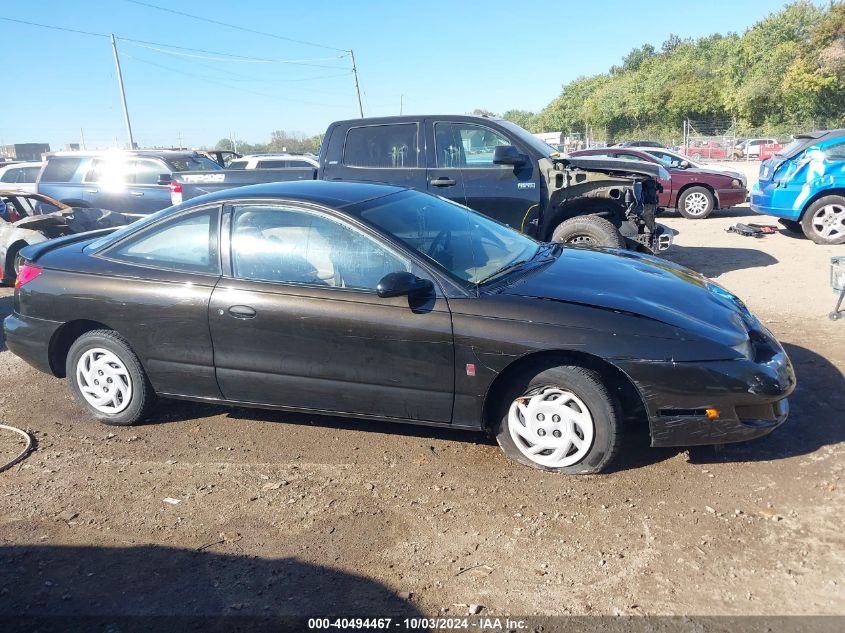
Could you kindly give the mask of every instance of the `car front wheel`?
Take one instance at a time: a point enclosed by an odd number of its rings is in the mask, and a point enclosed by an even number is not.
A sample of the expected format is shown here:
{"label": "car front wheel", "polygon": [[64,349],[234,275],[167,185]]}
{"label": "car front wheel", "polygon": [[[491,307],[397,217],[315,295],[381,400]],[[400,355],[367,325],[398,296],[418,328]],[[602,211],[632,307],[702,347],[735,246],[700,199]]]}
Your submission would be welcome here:
{"label": "car front wheel", "polygon": [[689,219],[703,219],[709,216],[712,212],[715,206],[715,199],[712,193],[706,187],[694,186],[684,191],[678,199],[677,209],[682,216]]}
{"label": "car front wheel", "polygon": [[83,335],[72,344],[66,362],[66,373],[74,397],[93,417],[106,424],[124,426],[132,425],[145,417],[155,400],[155,394],[140,362],[125,339],[112,330],[94,330]]}
{"label": "car front wheel", "polygon": [[569,474],[583,474],[596,473],[606,470],[621,446],[621,417],[618,405],[596,371],[577,366],[559,366],[526,372],[512,384],[503,404],[496,434],[497,441],[507,456],[517,462],[540,469]]}
{"label": "car front wheel", "polygon": [[593,247],[625,248],[625,240],[616,227],[606,219],[593,215],[585,215],[571,218],[558,225],[554,231],[552,237],[552,242]]}

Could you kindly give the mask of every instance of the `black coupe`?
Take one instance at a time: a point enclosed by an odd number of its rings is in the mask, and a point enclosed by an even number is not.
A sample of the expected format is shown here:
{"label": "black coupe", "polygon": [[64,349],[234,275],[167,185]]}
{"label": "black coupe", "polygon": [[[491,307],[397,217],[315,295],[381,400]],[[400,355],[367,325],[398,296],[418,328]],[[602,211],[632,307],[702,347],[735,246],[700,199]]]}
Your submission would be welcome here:
{"label": "black coupe", "polygon": [[13,313],[4,321],[8,349],[41,370],[68,379],[76,399],[93,416],[108,424],[127,425],[143,420],[157,396],[491,431],[509,458],[531,466],[570,473],[592,473],[606,469],[623,444],[621,426],[632,417],[647,418],[654,446],[725,443],[760,437],[785,422],[788,396],[796,385],[792,365],[778,342],[735,296],[695,272],[653,257],[614,250],[597,250],[542,243],[450,201],[413,190],[363,183],[309,181],[248,186],[194,199],[107,234],[72,235],[29,247],[17,283]]}

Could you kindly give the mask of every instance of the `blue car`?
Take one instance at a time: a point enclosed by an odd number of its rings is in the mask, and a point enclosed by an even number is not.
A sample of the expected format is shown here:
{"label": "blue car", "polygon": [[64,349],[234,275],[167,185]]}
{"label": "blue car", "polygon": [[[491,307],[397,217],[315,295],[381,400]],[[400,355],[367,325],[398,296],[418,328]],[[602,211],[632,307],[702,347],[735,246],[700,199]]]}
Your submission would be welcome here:
{"label": "blue car", "polygon": [[751,209],[758,213],[776,216],[790,230],[803,233],[817,244],[845,244],[845,129],[810,132],[797,136],[795,140],[771,158],[761,162],[758,183],[753,186],[751,194]]}

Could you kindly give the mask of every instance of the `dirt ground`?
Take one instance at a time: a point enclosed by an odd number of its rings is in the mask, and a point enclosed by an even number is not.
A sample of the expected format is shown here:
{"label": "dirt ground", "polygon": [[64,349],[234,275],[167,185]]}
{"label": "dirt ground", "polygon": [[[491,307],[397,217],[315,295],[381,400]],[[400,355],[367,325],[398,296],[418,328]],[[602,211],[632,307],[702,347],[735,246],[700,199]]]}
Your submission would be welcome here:
{"label": "dirt ground", "polygon": [[[828,282],[830,256],[845,249],[821,247],[786,231],[757,240],[724,232],[735,221],[767,221],[743,206],[697,222],[670,215],[662,220],[680,232],[669,258],[705,273],[742,297],[783,342],[795,365],[799,381],[788,424],[762,440],[714,449],[650,449],[645,432],[631,430],[622,458],[611,474],[581,477],[556,476],[508,463],[496,445],[476,434],[172,402],[161,403],[151,423],[131,428],[109,428],[88,420],[72,402],[64,382],[36,372],[0,346],[0,421],[32,430],[39,447],[25,462],[0,475],[0,614],[349,614],[466,614],[471,604],[491,614],[845,614],[845,377],[845,322],[827,320],[835,299]],[[0,432],[0,463],[15,452],[18,442]],[[11,290],[0,291],[0,313],[11,311]]]}

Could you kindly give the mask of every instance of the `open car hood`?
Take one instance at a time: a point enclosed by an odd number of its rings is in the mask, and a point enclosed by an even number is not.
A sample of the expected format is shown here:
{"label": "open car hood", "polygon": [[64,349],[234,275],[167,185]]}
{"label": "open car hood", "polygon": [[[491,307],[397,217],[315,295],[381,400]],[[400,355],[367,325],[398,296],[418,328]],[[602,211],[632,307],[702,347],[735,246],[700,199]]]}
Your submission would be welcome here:
{"label": "open car hood", "polygon": [[576,157],[555,157],[551,159],[570,168],[606,173],[611,175],[626,176],[646,176],[656,179],[669,179],[670,175],[666,169],[659,165],[643,161],[628,160],[611,158],[586,156],[578,156]]}
{"label": "open car hood", "polygon": [[135,219],[120,213],[101,209],[81,208],[70,208],[51,213],[26,217],[15,223],[15,227],[38,231],[42,231],[48,228],[61,226],[66,228],[71,233],[81,233],[98,229],[119,227],[130,223]]}

